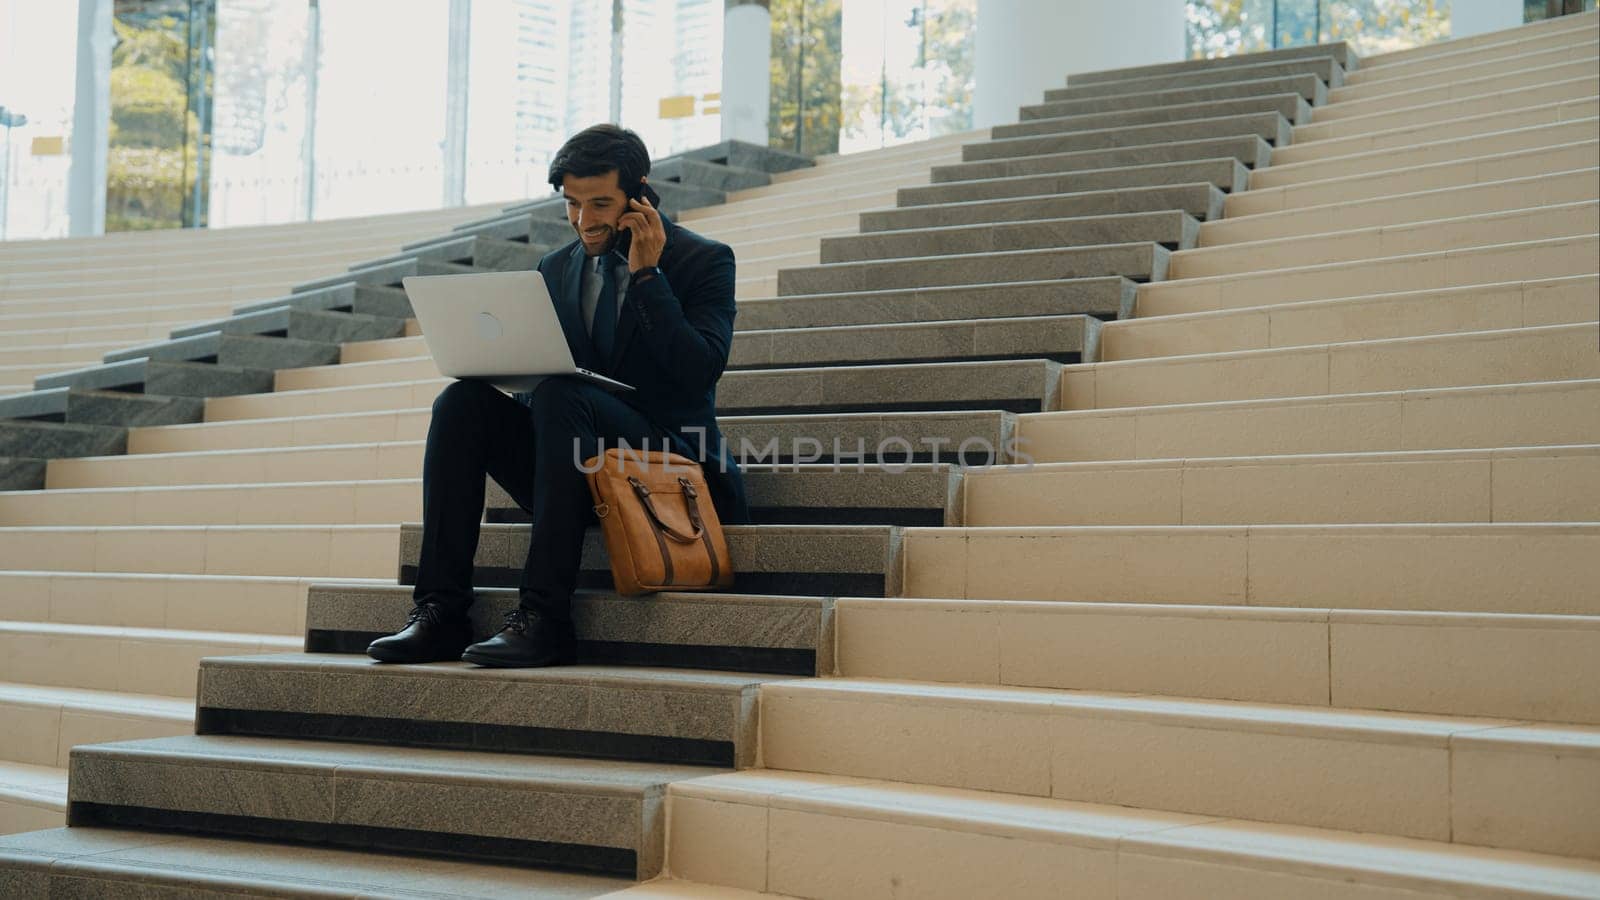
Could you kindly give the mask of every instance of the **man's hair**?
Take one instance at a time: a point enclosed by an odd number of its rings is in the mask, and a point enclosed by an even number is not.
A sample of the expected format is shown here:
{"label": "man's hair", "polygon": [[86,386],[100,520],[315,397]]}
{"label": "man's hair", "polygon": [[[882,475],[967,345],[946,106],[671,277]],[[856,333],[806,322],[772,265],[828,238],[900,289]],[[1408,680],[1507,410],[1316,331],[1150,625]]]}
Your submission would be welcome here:
{"label": "man's hair", "polygon": [[592,177],[614,170],[618,171],[618,183],[625,194],[630,193],[650,171],[651,163],[646,145],[634,131],[608,123],[588,127],[568,139],[553,158],[549,168],[549,182],[556,191],[562,190],[565,176]]}

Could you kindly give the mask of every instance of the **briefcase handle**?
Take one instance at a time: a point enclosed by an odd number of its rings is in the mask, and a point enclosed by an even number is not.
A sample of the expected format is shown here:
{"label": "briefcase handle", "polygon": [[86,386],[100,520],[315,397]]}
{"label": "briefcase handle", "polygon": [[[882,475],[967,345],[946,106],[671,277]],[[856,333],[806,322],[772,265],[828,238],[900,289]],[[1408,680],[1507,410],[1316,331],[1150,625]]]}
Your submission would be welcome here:
{"label": "briefcase handle", "polygon": [[635,477],[630,475],[627,480],[657,529],[676,542],[683,544],[691,544],[701,540],[704,529],[698,506],[698,495],[691,482],[686,478],[680,476],[677,480],[682,488],[689,517],[694,527],[692,535],[684,535],[663,521],[654,507],[651,492],[645,484]]}

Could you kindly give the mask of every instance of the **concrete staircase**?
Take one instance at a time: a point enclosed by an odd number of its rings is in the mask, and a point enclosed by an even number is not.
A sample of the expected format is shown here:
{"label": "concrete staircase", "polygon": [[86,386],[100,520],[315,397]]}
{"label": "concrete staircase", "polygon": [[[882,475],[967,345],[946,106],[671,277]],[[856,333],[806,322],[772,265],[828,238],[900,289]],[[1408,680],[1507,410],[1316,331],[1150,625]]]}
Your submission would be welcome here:
{"label": "concrete staircase", "polygon": [[[808,165],[735,144],[663,163],[686,225],[733,244],[740,260],[738,332],[719,396],[726,434],[743,449],[757,524],[728,529],[741,579],[733,592],[624,600],[610,593],[603,548],[591,534],[576,609],[583,665],[523,672],[370,664],[360,650],[403,618],[416,554],[420,448],[438,378],[394,281],[408,273],[528,267],[561,234],[542,207],[515,207],[136,349],[9,398],[13,491],[0,494],[3,665],[0,806],[7,829],[73,827],[0,838],[0,892],[439,896],[864,896],[1600,896],[1600,177],[1596,15],[1583,15],[1358,61],[1342,44],[1075,77],[1009,127]],[[527,538],[525,514],[491,484],[477,566],[481,631],[507,609]],[[152,387],[232,384],[199,396]]]}

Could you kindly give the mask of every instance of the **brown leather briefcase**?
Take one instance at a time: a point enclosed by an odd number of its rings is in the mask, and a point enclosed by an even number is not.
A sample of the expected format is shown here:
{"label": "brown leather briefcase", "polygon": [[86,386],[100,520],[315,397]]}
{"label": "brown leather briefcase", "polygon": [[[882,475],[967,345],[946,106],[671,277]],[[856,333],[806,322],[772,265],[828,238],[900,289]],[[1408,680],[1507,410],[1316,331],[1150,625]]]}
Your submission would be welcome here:
{"label": "brown leather briefcase", "polygon": [[729,550],[700,465],[685,457],[669,452],[611,448],[585,462],[589,487],[608,553],[616,590],[624,596],[664,590],[697,590],[728,587],[734,582]]}

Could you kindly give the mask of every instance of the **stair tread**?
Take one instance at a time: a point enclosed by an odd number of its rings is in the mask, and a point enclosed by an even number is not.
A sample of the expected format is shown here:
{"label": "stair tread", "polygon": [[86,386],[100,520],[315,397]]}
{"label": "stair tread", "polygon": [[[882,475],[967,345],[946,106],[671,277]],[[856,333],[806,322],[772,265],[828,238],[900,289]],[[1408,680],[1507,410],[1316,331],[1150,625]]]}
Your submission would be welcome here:
{"label": "stair tread", "polygon": [[141,694],[104,690],[8,682],[0,682],[0,703],[15,706],[57,707],[114,714],[136,713],[141,716],[159,716],[178,721],[193,721],[194,703],[189,700],[150,694]]}
{"label": "stair tread", "polygon": [[83,746],[74,749],[74,759],[109,758],[160,760],[180,765],[201,763],[222,768],[259,767],[274,770],[360,772],[363,778],[381,774],[410,779],[423,778],[470,782],[514,781],[521,789],[541,787],[568,792],[632,795],[653,791],[666,782],[701,777],[719,770],[707,767],[656,763],[498,753],[225,735],[187,735]]}
{"label": "stair tread", "polygon": [[[48,622],[0,621],[0,634],[22,637],[38,638],[50,636],[126,640],[161,643],[193,643],[214,644],[234,643],[246,645],[291,648],[301,643],[297,637],[267,634],[183,630],[163,628],[151,628]],[[125,526],[133,529],[144,526]]]}
{"label": "stair tread", "polygon": [[1007,795],[983,791],[761,769],[714,776],[670,788],[672,796],[902,824],[1006,838],[1015,838],[1237,865],[1246,863],[1283,872],[1337,878],[1355,872],[1395,887],[1451,891],[1478,886],[1577,897],[1600,893],[1600,863],[1525,852],[1459,846],[1424,840],[1172,813],[1146,809]]}

